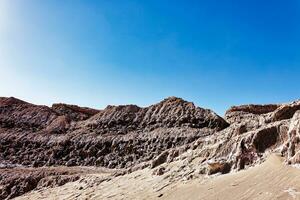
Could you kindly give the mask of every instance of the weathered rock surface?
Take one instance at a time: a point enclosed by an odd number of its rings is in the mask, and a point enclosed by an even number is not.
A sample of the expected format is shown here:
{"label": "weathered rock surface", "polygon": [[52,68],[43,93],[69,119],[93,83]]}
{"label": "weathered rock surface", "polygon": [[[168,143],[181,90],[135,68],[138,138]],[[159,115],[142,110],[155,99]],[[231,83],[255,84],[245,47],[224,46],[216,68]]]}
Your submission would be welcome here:
{"label": "weathered rock surface", "polygon": [[288,139],[285,145],[285,149],[287,152],[287,158],[289,163],[293,164],[300,163],[300,144],[299,146],[300,140],[300,110],[299,109],[293,116],[292,120],[291,120],[288,132]]}
{"label": "weathered rock surface", "polygon": [[208,161],[212,160],[216,163],[222,163],[226,162],[231,164],[231,169],[242,169],[262,162],[268,153],[273,152],[281,153],[290,163],[299,163],[298,157],[299,143],[298,145],[299,122],[300,118],[299,111],[299,102],[293,102],[289,104],[273,105],[275,104],[265,105],[251,105],[235,106],[229,109],[225,115],[225,119],[230,123],[229,127],[218,132],[204,139],[200,138],[196,143],[198,146],[198,155],[206,157]]}
{"label": "weathered rock surface", "polygon": [[12,98],[0,98],[0,127],[10,129],[19,129],[23,131],[28,130],[34,132],[44,129],[48,125],[58,116],[53,110],[46,106],[39,106],[28,103],[11,97]]}
{"label": "weathered rock surface", "polygon": [[76,105],[71,105],[59,103],[60,104],[53,104],[51,108],[53,110],[59,114],[60,115],[67,117],[72,120],[75,121],[85,120],[98,113],[100,111],[98,110],[84,107],[80,107]]}
{"label": "weathered rock surface", "polygon": [[[153,175],[161,175],[167,172],[171,174],[169,179],[190,179],[204,174],[227,173],[233,170],[240,170],[263,162],[268,154],[272,152],[280,153],[285,159],[287,163],[296,164],[300,162],[300,101],[285,104],[251,105],[234,106],[227,111],[224,119],[210,110],[197,107],[194,104],[175,97],[170,97],[157,104],[142,108],[134,105],[114,106],[109,106],[103,110],[98,110],[63,104],[55,104],[51,107],[34,105],[14,98],[0,98],[0,168],[27,167],[56,166],[101,166],[109,168],[121,168],[130,172],[148,167],[153,171]],[[48,186],[64,183],[74,179],[55,177],[51,174],[36,181],[32,184]],[[167,164],[175,161],[182,164],[176,171],[172,171]],[[29,191],[22,178],[19,191]],[[4,192],[7,197],[14,192]],[[6,185],[6,182],[0,180],[0,185]],[[2,178],[2,180],[7,180],[9,176]]]}
{"label": "weathered rock surface", "polygon": [[78,180],[80,178],[79,174],[81,173],[80,171],[64,169],[53,169],[55,168],[49,169],[39,168],[35,169],[27,168],[29,169],[23,168],[16,168],[12,169],[0,169],[0,199],[11,199],[21,195],[37,188],[47,187],[51,187],[60,186],[70,182]]}
{"label": "weathered rock surface", "polygon": [[210,110],[197,107],[192,102],[187,102],[179,98],[174,97],[170,97],[157,104],[144,108],[133,105],[121,106],[108,106],[107,108],[91,118],[85,124],[92,129],[96,129],[100,131],[116,133],[118,131],[123,134],[130,131],[137,130],[145,130],[143,129],[152,130],[158,128],[188,127],[191,128],[208,128],[218,130],[220,130],[228,126],[227,122]]}
{"label": "weathered rock surface", "polygon": [[228,126],[227,122],[210,110],[200,108],[191,103],[175,97],[171,97],[157,104],[144,108],[132,105],[122,106],[108,106],[106,109],[99,111],[87,108],[63,104],[54,104],[51,108],[31,104],[12,98],[3,98],[0,104],[0,122],[1,126],[0,133],[0,154],[1,160],[5,160],[15,164],[21,164],[27,166],[42,166],[61,165],[74,166],[78,165],[97,166],[103,166],[111,168],[120,168],[129,167],[142,162],[151,160],[165,150],[189,144],[200,137],[211,134]]}

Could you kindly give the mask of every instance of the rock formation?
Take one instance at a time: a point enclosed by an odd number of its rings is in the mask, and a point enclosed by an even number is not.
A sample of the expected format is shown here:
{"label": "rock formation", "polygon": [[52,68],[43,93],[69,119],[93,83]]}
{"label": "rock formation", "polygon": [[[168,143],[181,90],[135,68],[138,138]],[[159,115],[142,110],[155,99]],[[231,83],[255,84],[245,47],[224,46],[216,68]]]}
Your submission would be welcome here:
{"label": "rock formation", "polygon": [[0,102],[0,123],[1,127],[0,142],[0,158],[12,164],[21,164],[25,166],[32,166],[36,167],[41,166],[62,165],[73,166],[77,165],[96,166],[102,166],[112,168],[120,168],[129,167],[144,161],[148,161],[154,158],[162,152],[168,149],[189,144],[202,136],[211,134],[228,126],[227,122],[210,110],[200,108],[179,98],[172,97],[150,107],[142,108],[133,105],[119,106],[108,106],[106,109],[99,111],[92,109],[63,104],[55,104],[51,107],[33,105],[14,98],[2,98]]}
{"label": "rock formation", "polygon": [[[276,152],[281,154],[289,164],[295,164],[300,162],[300,101],[285,104],[251,105],[233,106],[226,113],[224,119],[210,110],[198,107],[191,103],[175,97],[171,97],[151,106],[142,108],[134,105],[114,106],[108,106],[103,110],[99,110],[64,104],[55,104],[51,107],[34,105],[15,98],[9,98],[1,97],[0,102],[0,168],[8,169],[27,168],[33,167],[37,170],[46,166],[93,166],[117,169],[123,169],[128,172],[148,167],[154,170],[153,174],[160,175],[169,170],[167,166],[160,166],[174,161],[182,161],[183,165],[171,178],[190,177],[196,177],[202,174],[228,173],[233,170],[240,170],[261,163],[270,152]],[[17,175],[13,178],[5,172],[0,177],[0,187],[5,188],[0,191],[1,198],[11,198],[31,190],[40,185],[47,185],[44,180],[53,175],[53,172],[34,173],[30,178]],[[59,184],[74,180],[74,174],[67,174],[72,176],[67,178],[63,177],[50,181]],[[10,185],[12,182],[17,183],[20,192],[16,193]],[[197,164],[189,165],[195,160],[200,160]],[[59,172],[59,176],[65,174]]]}

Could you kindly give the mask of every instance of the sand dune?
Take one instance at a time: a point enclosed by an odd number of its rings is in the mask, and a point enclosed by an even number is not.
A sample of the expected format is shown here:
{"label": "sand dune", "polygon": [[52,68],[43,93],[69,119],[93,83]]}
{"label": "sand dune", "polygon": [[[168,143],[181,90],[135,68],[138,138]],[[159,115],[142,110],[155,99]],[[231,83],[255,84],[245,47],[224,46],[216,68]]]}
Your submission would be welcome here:
{"label": "sand dune", "polygon": [[267,161],[260,165],[247,170],[242,171],[217,177],[206,182],[200,183],[196,180],[185,185],[180,185],[166,192],[162,199],[201,199],[205,200],[228,199],[237,199],[244,200],[248,199],[263,200],[267,200],[280,199],[284,200],[291,199],[300,199],[300,170],[284,165],[280,157],[272,154],[267,160]]}
{"label": "sand dune", "polygon": [[101,174],[88,175],[81,180],[58,187],[50,189],[45,188],[39,191],[34,191],[16,199],[110,199],[179,199],[186,200],[191,199],[212,200],[223,199],[227,200],[237,199],[244,200],[248,199],[263,200],[268,200],[279,199],[283,200],[294,199],[300,199],[300,170],[286,165],[282,161],[281,157],[273,154],[261,165],[245,170],[230,174],[211,177],[204,177],[186,181],[177,181],[171,182],[168,178],[168,174],[161,176],[152,175],[151,170],[146,169],[123,176],[116,177],[103,181]]}

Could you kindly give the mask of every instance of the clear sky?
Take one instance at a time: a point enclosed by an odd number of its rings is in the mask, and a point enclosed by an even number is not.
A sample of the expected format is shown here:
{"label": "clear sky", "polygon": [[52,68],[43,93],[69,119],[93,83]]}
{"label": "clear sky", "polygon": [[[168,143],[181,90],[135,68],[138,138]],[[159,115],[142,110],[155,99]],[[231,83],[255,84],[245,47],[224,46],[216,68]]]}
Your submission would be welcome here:
{"label": "clear sky", "polygon": [[134,104],[145,106],[155,103],[169,96],[179,96],[199,106],[212,109],[222,115],[229,106],[250,103],[271,103],[292,101],[300,98],[300,0],[218,0],[177,1],[151,0],[46,0],[0,0],[0,96],[14,96],[38,104],[50,105],[55,102],[64,102],[99,108],[104,108],[108,104]]}

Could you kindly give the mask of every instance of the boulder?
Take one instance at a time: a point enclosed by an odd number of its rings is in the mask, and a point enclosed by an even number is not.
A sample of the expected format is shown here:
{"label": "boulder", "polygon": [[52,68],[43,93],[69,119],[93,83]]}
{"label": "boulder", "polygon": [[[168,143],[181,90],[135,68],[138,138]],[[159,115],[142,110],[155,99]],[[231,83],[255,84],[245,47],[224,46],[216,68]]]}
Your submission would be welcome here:
{"label": "boulder", "polygon": [[218,173],[225,174],[230,172],[231,168],[231,164],[226,162],[215,162],[211,163],[208,163],[208,171],[207,171],[209,175],[215,174]]}
{"label": "boulder", "polygon": [[153,160],[151,164],[151,168],[154,168],[166,162],[168,157],[169,153],[170,152],[166,151],[162,153],[158,156],[158,157]]}

